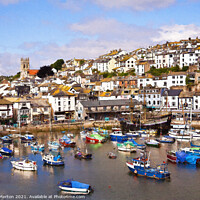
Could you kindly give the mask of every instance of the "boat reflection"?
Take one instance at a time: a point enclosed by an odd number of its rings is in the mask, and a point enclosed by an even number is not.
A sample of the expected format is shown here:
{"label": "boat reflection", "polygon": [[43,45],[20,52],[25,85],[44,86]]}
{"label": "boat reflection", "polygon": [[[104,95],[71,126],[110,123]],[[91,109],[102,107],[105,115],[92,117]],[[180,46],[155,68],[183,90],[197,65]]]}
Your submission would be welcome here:
{"label": "boat reflection", "polygon": [[36,180],[38,175],[37,172],[38,171],[23,171],[15,169],[11,169],[13,170],[11,171],[13,176],[19,176],[20,178],[27,179],[35,179]]}

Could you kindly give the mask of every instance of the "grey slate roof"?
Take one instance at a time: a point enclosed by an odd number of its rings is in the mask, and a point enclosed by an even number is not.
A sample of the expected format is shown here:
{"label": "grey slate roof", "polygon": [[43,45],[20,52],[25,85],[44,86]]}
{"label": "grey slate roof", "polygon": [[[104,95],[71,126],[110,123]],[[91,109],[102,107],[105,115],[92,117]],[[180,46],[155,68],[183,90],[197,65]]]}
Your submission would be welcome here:
{"label": "grey slate roof", "polygon": [[182,90],[177,90],[179,89],[175,90],[177,89],[174,90],[172,89],[170,90],[165,90],[162,95],[163,96],[179,96],[179,94],[180,94]]}
{"label": "grey slate roof", "polygon": [[[121,100],[106,100],[90,101],[80,101],[81,104],[85,107],[95,107],[110,106],[129,106],[131,101],[128,99],[123,99]],[[137,105],[140,103],[136,100],[132,100],[132,102],[136,105]]]}

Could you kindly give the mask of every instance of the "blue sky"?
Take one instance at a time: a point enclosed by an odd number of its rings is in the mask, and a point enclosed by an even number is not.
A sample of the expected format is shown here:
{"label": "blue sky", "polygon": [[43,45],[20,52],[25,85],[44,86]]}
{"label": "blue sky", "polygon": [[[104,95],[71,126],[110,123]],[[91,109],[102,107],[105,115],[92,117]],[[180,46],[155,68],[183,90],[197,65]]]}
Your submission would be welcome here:
{"label": "blue sky", "polygon": [[159,43],[163,43],[166,41],[176,41],[190,37],[194,38],[200,35],[200,11],[199,13],[200,4],[200,0],[166,0],[164,1],[158,0],[66,0],[0,0],[0,75],[15,75],[20,69],[20,57],[30,57],[30,64],[32,69],[38,69],[42,66],[50,64],[61,58],[65,60],[73,58],[96,58],[100,55],[115,49],[121,48],[125,50],[130,51],[140,47],[147,47]]}

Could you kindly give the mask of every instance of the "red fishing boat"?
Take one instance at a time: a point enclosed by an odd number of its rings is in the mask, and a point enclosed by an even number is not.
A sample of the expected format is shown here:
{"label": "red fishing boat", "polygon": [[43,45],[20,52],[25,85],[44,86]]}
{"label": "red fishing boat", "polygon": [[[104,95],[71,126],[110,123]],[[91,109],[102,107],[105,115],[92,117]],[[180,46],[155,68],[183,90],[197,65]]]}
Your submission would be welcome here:
{"label": "red fishing boat", "polygon": [[167,159],[172,162],[176,163],[177,157],[176,156],[176,152],[172,150],[173,151],[168,151],[167,154]]}

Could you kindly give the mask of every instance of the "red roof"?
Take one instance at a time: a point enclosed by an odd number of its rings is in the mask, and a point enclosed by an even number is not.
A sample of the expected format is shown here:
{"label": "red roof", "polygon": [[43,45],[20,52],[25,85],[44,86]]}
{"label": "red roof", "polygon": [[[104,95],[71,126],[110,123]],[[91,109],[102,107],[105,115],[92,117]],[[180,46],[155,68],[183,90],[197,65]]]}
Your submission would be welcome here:
{"label": "red roof", "polygon": [[30,70],[28,71],[30,76],[31,74],[33,76],[37,74],[39,70]]}

